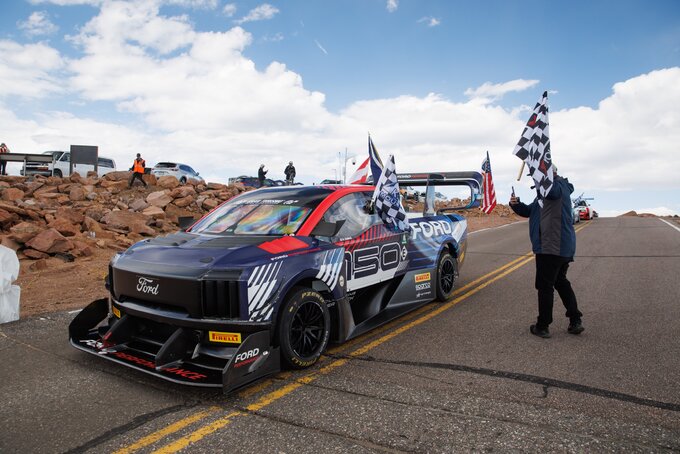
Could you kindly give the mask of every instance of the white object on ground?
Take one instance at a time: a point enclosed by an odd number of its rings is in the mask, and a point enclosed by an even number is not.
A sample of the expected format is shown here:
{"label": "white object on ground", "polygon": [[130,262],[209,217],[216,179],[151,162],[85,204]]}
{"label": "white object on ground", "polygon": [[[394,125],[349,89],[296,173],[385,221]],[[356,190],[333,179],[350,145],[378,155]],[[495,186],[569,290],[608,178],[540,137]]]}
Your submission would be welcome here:
{"label": "white object on ground", "polygon": [[19,320],[20,287],[12,284],[18,277],[20,268],[19,261],[15,252],[11,249],[4,246],[0,245],[0,323],[4,323]]}

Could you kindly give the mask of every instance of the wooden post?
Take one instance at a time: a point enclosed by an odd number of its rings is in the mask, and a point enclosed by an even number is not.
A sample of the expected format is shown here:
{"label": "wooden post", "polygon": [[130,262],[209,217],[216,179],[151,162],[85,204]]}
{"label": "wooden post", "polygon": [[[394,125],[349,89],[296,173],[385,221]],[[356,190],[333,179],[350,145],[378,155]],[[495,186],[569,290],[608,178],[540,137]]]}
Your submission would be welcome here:
{"label": "wooden post", "polygon": [[522,163],[517,179],[517,181],[520,181],[525,165],[525,161],[522,161]]}

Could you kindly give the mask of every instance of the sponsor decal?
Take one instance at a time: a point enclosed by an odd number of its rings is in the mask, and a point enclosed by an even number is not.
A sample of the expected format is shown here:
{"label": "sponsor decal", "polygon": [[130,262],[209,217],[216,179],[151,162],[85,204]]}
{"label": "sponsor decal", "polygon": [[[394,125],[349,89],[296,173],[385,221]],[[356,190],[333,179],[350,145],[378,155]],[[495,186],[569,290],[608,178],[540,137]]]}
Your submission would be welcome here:
{"label": "sponsor decal", "polygon": [[[206,375],[193,371],[176,366],[174,367],[162,369],[162,372],[176,375],[191,380],[200,380],[208,377]],[[124,352],[113,352],[111,355],[128,362],[152,369],[156,369],[154,361],[147,360]]]}
{"label": "sponsor decal", "polygon": [[427,273],[416,274],[415,277],[415,282],[418,283],[431,280],[431,273],[429,272],[425,272]]}
{"label": "sponsor decal", "polygon": [[[128,353],[117,351],[112,352],[101,349],[105,347],[104,343],[91,339],[79,341],[82,343],[98,350],[102,350],[99,354],[107,354],[118,358],[127,362],[154,370],[156,370],[155,362],[138,357]],[[175,375],[192,380],[201,380],[207,378],[207,375],[176,366],[174,367],[162,369],[163,372]]]}
{"label": "sponsor decal", "polygon": [[112,314],[116,317],[119,318],[121,318],[121,313],[119,309],[114,306],[112,306],[111,309]]}
{"label": "sponsor decal", "polygon": [[209,339],[211,342],[226,343],[241,343],[241,333],[219,332],[213,331],[209,331]]}
{"label": "sponsor decal", "polygon": [[234,359],[234,368],[241,367],[254,362],[260,358],[268,355],[269,351],[265,350],[260,353],[260,348],[253,348],[253,349],[243,352],[237,355]]}
{"label": "sponsor decal", "polygon": [[434,236],[449,235],[453,234],[453,229],[451,223],[445,220],[439,221],[428,221],[412,222],[411,225],[413,232],[413,241],[420,237],[430,238]]}
{"label": "sponsor decal", "polygon": [[431,289],[431,283],[429,282],[422,282],[424,283],[416,284],[415,287],[416,291],[428,290]]}
{"label": "sponsor decal", "polygon": [[140,276],[137,283],[136,290],[141,293],[148,294],[158,295],[159,289],[159,284],[156,280]]}

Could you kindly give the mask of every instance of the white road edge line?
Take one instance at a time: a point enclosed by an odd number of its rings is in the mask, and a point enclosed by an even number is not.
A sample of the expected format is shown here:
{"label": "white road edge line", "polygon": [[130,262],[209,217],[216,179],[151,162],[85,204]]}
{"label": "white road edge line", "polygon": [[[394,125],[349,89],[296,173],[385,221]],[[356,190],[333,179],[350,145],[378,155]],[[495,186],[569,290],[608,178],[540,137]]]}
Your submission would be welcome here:
{"label": "white road edge line", "polygon": [[674,225],[671,223],[663,219],[659,218],[659,220],[660,220],[676,230],[680,232],[680,228],[678,226]]}
{"label": "white road edge line", "polygon": [[519,221],[513,222],[508,224],[500,225],[502,226],[491,227],[479,230],[474,231],[469,233],[468,235],[472,235],[476,233],[482,232],[490,230],[498,229],[502,228],[519,223],[528,222],[525,220],[521,220]]}

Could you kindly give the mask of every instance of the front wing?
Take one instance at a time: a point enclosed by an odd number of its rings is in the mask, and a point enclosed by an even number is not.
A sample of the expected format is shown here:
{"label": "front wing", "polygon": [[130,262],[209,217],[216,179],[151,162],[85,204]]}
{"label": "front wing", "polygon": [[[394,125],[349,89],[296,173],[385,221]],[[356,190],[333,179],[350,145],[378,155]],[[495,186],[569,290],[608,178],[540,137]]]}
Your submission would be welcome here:
{"label": "front wing", "polygon": [[149,333],[164,331],[152,326],[140,326],[143,321],[124,314],[120,319],[110,316],[108,298],[94,301],[80,312],[69,325],[70,343],[78,349],[157,377],[180,384],[204,387],[221,387],[227,393],[270,374],[280,371],[280,350],[271,346],[271,334],[269,330],[258,331],[248,335],[238,347],[216,349],[212,351],[201,344],[197,331],[180,327],[174,328],[163,342],[145,336]]}

